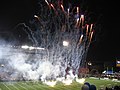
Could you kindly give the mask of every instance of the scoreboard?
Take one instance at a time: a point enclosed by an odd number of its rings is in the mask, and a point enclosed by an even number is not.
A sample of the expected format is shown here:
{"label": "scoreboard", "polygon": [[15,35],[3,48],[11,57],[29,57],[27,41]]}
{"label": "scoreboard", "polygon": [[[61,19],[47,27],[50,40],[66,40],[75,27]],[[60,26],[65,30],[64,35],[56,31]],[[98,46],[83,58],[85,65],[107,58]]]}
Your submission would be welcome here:
{"label": "scoreboard", "polygon": [[116,60],[116,67],[120,67],[120,60]]}

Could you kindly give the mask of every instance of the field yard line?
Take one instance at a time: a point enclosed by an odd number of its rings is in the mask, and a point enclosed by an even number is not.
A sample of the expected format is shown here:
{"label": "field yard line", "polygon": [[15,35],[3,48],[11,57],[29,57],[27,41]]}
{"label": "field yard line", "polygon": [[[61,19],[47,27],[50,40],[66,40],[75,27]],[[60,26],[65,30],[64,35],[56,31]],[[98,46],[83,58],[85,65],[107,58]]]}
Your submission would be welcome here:
{"label": "field yard line", "polygon": [[6,85],[4,84],[6,83],[1,83],[9,90],[12,90]]}
{"label": "field yard line", "polygon": [[42,88],[38,85],[35,85],[37,86],[33,86],[39,88],[40,89]]}
{"label": "field yard line", "polygon": [[35,90],[37,90],[36,87],[32,86],[28,86],[31,88]]}
{"label": "field yard line", "polygon": [[22,86],[17,83],[16,84],[26,90],[28,90],[28,89]]}
{"label": "field yard line", "polygon": [[15,89],[19,90],[21,89],[17,88],[13,83],[12,85]]}
{"label": "field yard line", "polygon": [[39,84],[39,83],[36,84],[40,87],[41,87]]}
{"label": "field yard line", "polygon": [[37,90],[31,86],[26,84],[27,83],[21,83],[25,85],[26,85],[26,86],[31,88],[32,89]]}
{"label": "field yard line", "polygon": [[39,87],[48,88],[42,85],[41,87],[41,84],[37,83],[37,84]]}

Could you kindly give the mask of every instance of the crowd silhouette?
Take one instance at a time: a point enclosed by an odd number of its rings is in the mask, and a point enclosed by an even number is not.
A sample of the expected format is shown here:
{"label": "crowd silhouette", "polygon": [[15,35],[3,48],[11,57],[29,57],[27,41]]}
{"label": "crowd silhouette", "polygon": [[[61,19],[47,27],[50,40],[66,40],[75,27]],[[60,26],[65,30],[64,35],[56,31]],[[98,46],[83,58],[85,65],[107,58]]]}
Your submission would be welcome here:
{"label": "crowd silhouette", "polygon": [[102,88],[102,87],[98,89],[97,88],[94,84],[91,84],[87,82],[86,82],[82,85],[81,90],[120,90],[120,86],[116,85],[115,86]]}

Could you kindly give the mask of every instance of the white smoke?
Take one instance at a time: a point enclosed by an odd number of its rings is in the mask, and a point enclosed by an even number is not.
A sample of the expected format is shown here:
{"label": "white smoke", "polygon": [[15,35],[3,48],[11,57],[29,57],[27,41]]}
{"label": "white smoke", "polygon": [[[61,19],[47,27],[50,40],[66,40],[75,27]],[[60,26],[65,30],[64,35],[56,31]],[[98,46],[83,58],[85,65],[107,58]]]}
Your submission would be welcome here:
{"label": "white smoke", "polygon": [[34,55],[26,53],[22,50],[21,49],[20,47],[14,48],[13,47],[6,44],[5,48],[4,46],[0,46],[0,74],[1,72],[0,76],[2,80],[24,80],[22,79],[27,80],[40,80],[45,81],[47,79],[54,79],[60,75],[62,71],[64,73],[65,73],[65,69],[59,68],[61,67],[60,63],[58,63],[54,65],[53,66],[52,62],[46,60],[45,58],[41,59],[40,56],[41,55]]}

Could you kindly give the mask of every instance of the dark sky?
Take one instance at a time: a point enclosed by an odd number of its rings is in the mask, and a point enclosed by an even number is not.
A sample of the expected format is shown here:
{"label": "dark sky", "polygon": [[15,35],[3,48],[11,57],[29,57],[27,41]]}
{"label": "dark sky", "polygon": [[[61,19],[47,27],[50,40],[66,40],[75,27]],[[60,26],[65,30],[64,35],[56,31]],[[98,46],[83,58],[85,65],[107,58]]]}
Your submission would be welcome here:
{"label": "dark sky", "polygon": [[0,3],[0,28],[3,29],[1,28],[6,29],[8,29],[13,27],[17,24],[21,22],[25,22],[28,21],[32,16],[33,18],[34,13],[36,8],[37,0],[1,0]]}
{"label": "dark sky", "polygon": [[119,10],[119,6],[118,2],[109,1],[105,1],[102,3],[98,3],[98,6],[100,6],[96,8],[102,8],[102,12],[101,10],[102,16],[102,23],[101,21],[102,28],[101,26],[102,30],[100,31],[102,31],[98,39],[99,40],[91,44],[90,53],[89,51],[90,58],[92,55],[92,59],[96,60],[97,58],[97,60],[108,61],[115,61],[115,59],[120,59],[120,42],[119,44],[120,38],[120,32],[119,23],[120,25],[119,21],[120,19],[119,15],[120,17]]}
{"label": "dark sky", "polygon": [[[100,30],[95,32],[97,33],[95,41],[91,43],[91,46],[90,46],[87,59],[92,60],[97,60],[106,61],[104,60],[110,61],[114,60],[117,58],[119,58],[120,60],[120,43],[119,45],[120,37],[119,33],[120,31],[120,27],[119,29],[120,24],[119,3],[115,1],[114,2],[110,0],[109,1],[103,0],[68,0],[74,5],[79,5],[79,3],[86,3],[87,10],[94,14],[93,17],[95,17],[95,21],[100,24],[98,24],[97,29],[99,28]],[[19,23],[24,22],[26,22],[33,17],[33,16],[36,11],[37,0],[3,0],[1,1],[0,2],[0,32],[4,31],[5,30],[9,31],[12,30],[13,27]]]}

